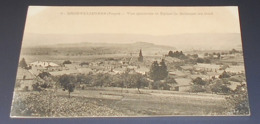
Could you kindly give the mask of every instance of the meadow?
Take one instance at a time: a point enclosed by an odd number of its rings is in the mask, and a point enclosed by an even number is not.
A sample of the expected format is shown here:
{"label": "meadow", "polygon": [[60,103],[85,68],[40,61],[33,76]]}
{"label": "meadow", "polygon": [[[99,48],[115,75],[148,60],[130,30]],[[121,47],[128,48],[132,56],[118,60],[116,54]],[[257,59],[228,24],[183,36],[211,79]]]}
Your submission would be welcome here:
{"label": "meadow", "polygon": [[14,101],[11,114],[12,116],[45,117],[115,117],[156,116],[189,115],[187,116],[197,115],[220,115],[227,114],[227,107],[225,96],[221,95],[209,94],[179,93],[181,92],[168,91],[154,90],[142,89],[140,94],[137,89],[125,88],[112,88],[110,87],[96,88],[91,87],[84,90],[76,90],[72,93],[70,99],[67,92],[60,89],[56,91],[51,90],[39,92],[35,91],[16,91],[15,94]]}

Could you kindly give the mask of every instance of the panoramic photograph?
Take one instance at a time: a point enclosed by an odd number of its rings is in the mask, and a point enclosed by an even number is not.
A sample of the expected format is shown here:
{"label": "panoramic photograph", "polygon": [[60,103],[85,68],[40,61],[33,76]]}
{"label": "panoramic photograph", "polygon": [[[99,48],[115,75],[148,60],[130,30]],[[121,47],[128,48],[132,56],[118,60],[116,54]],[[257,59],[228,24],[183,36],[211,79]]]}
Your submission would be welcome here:
{"label": "panoramic photograph", "polygon": [[10,117],[15,118],[60,118],[95,117],[150,117],[173,116],[249,116],[250,113],[242,44],[238,8],[237,6],[158,7],[152,6],[148,7],[140,6],[97,6],[93,7],[87,6],[29,6],[24,31],[17,71]]}

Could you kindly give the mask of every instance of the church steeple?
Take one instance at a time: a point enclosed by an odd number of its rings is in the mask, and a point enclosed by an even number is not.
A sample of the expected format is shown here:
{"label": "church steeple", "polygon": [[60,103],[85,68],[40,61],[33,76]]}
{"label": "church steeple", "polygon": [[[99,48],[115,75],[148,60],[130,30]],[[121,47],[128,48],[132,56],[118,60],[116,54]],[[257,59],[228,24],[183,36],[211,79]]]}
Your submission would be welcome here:
{"label": "church steeple", "polygon": [[143,62],[143,59],[142,50],[140,49],[138,60],[139,62]]}

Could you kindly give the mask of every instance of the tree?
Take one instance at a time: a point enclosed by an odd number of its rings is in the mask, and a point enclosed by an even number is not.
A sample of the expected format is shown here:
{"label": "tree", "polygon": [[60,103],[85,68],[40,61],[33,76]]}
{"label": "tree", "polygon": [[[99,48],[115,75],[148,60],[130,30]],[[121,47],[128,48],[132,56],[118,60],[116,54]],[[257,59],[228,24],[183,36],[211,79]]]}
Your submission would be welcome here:
{"label": "tree", "polygon": [[76,77],[76,82],[80,83],[80,84],[84,83],[82,84],[90,84],[91,80],[92,82],[93,75],[89,74],[78,74]]}
{"label": "tree", "polygon": [[168,56],[173,57],[174,55],[173,51],[169,51]]}
{"label": "tree", "polygon": [[154,61],[151,66],[149,74],[151,79],[155,81],[153,82],[160,80],[160,78],[158,74],[159,70],[159,65],[157,61]]}
{"label": "tree", "polygon": [[245,84],[241,84],[240,86],[239,84],[230,96],[226,98],[230,106],[231,110],[230,110],[233,114],[240,115],[244,115],[249,114],[249,104],[248,97],[247,86]]}
{"label": "tree", "polygon": [[139,62],[143,62],[143,59],[142,50],[140,49],[138,60]]}
{"label": "tree", "polygon": [[45,79],[43,78],[48,77],[52,75],[48,72],[42,72],[37,75],[42,79]]}
{"label": "tree", "polygon": [[93,78],[92,82],[94,87],[95,86],[99,86],[102,87],[104,85],[109,85],[110,81],[111,83],[110,79],[110,75],[108,74],[99,73]]}
{"label": "tree", "polygon": [[196,62],[199,63],[204,63],[204,59],[202,58],[197,58]]}
{"label": "tree", "polygon": [[[149,74],[150,78],[154,81],[151,85],[158,85],[159,82],[160,84],[159,80],[161,80],[165,79],[168,75],[167,67],[164,61],[164,59],[162,59],[161,63],[160,61],[160,66],[157,61],[154,61],[151,66]],[[150,86],[153,87],[155,86]]]}
{"label": "tree", "polygon": [[126,87],[127,88],[129,84],[128,81],[129,76],[130,74],[129,75],[130,69],[126,69],[120,76],[122,80],[123,81],[119,83],[122,83],[120,85],[122,89],[121,91],[122,93],[123,88]]}
{"label": "tree", "polygon": [[163,80],[159,81],[154,82],[154,84],[153,89],[157,89],[166,90],[170,90],[170,88],[171,86]]}
{"label": "tree", "polygon": [[210,89],[212,93],[217,93],[228,94],[232,91],[231,90],[228,86],[232,84],[227,80],[225,79],[217,79],[213,81],[210,87]]}
{"label": "tree", "polygon": [[211,63],[211,60],[207,58],[205,58],[204,61],[204,63]]}
{"label": "tree", "polygon": [[159,75],[161,80],[167,77],[168,75],[167,67],[163,58],[160,63],[159,70]]}
{"label": "tree", "polygon": [[71,75],[67,75],[65,74],[63,75],[58,79],[60,84],[63,88],[64,92],[66,90],[68,90],[69,96],[70,98],[70,93],[74,91],[75,87],[75,84],[74,84],[76,81],[75,77]]}
{"label": "tree", "polygon": [[177,58],[181,59],[185,59],[188,58],[184,55],[182,51],[178,52],[180,51],[174,51],[176,52],[170,51],[169,50],[168,56]]}
{"label": "tree", "polygon": [[219,74],[219,78],[227,78],[231,77],[225,70],[220,76]]}
{"label": "tree", "polygon": [[131,87],[136,87],[137,88],[139,93],[141,93],[139,89],[143,87],[148,85],[148,80],[146,80],[145,76],[144,78],[142,74],[138,73],[133,73],[135,74],[131,74],[129,77],[130,81],[129,79],[130,82],[129,82],[131,85]]}
{"label": "tree", "polygon": [[22,58],[22,59],[19,63],[19,67],[26,69],[28,68],[26,67],[28,67],[26,62],[24,58]]}
{"label": "tree", "polygon": [[193,54],[192,57],[194,58],[198,58],[199,57],[198,54]]}
{"label": "tree", "polygon": [[191,88],[190,89],[191,92],[206,92],[206,86],[207,82],[202,79],[203,78],[198,77],[196,78],[193,80],[192,79],[193,84]]}
{"label": "tree", "polygon": [[214,84],[211,86],[211,92],[214,93],[222,93],[226,94],[230,92],[232,90],[226,85],[222,84],[218,82]]}
{"label": "tree", "polygon": [[206,81],[202,80],[202,78],[198,77],[192,81],[195,85],[206,85]]}
{"label": "tree", "polygon": [[122,74],[119,74],[112,76],[112,80],[110,86],[115,87],[119,87],[123,88],[124,86],[124,80]]}

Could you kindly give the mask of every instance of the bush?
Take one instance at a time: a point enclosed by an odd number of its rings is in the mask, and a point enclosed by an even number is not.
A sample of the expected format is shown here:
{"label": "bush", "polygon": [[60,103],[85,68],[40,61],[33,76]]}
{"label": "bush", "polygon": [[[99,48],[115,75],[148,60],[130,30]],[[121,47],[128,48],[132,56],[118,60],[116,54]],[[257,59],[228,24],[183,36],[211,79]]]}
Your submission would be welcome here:
{"label": "bush", "polygon": [[35,92],[36,91],[42,91],[47,88],[51,88],[53,86],[47,83],[48,82],[40,83],[36,82],[38,83],[32,84],[32,87]]}
{"label": "bush", "polygon": [[195,85],[206,85],[207,82],[203,80],[201,79],[203,78],[198,77],[192,81]]}
{"label": "bush", "polygon": [[159,85],[159,89],[166,90],[170,90],[171,87],[165,82],[160,82]]}
{"label": "bush", "polygon": [[42,79],[45,79],[43,78],[48,77],[52,75],[48,72],[42,72],[37,75]]}
{"label": "bush", "polygon": [[204,59],[202,58],[197,58],[196,62],[199,63],[204,63]]}
{"label": "bush", "polygon": [[219,74],[219,78],[227,78],[231,77],[230,74],[228,74],[225,70],[220,76]]}
{"label": "bush", "polygon": [[29,91],[29,87],[27,86],[26,85],[23,89],[23,91]]}
{"label": "bush", "polygon": [[34,83],[36,84],[32,84],[33,91],[42,91],[42,89],[40,87],[39,83]]}
{"label": "bush", "polygon": [[237,87],[230,96],[226,98],[230,106],[229,112],[230,110],[233,114],[238,115],[245,115],[249,114],[249,106],[248,95],[247,88],[245,84],[242,84],[238,86]]}
{"label": "bush", "polygon": [[219,80],[214,80],[211,86],[210,87],[211,92],[216,93],[224,94],[228,94],[231,93],[231,89],[227,86],[230,85],[230,81],[229,83],[228,80],[224,79],[217,79]]}
{"label": "bush", "polygon": [[63,66],[65,64],[72,64],[72,62],[68,60],[67,60],[63,62]]}
{"label": "bush", "polygon": [[230,93],[231,89],[225,85],[223,84],[217,84],[219,83],[212,85],[211,90],[213,93],[219,93],[226,94]]}
{"label": "bush", "polygon": [[85,65],[89,65],[89,62],[83,62],[79,64],[81,66]]}
{"label": "bush", "polygon": [[159,81],[155,81],[157,82],[150,82],[150,88],[152,89],[165,90],[170,90],[171,86],[170,88],[170,84],[169,86],[166,82]]}
{"label": "bush", "polygon": [[111,76],[109,74],[99,73],[93,77],[92,82],[92,86],[100,86],[100,87],[104,86],[108,86],[111,81]]}
{"label": "bush", "polygon": [[189,91],[192,92],[196,93],[201,92],[206,92],[206,90],[204,86],[198,85],[192,85]]}

